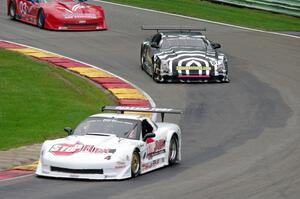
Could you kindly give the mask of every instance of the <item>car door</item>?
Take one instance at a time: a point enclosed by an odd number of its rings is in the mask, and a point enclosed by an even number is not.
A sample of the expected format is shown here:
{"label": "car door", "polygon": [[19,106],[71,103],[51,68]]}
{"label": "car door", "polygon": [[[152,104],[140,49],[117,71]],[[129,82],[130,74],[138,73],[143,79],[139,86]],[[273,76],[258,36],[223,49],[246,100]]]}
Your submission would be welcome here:
{"label": "car door", "polygon": [[159,167],[163,165],[166,160],[165,159],[166,147],[165,149],[166,143],[166,138],[164,133],[160,133],[157,128],[153,122],[147,119],[146,119],[142,121],[142,136],[144,137],[149,133],[155,133],[155,137],[146,139],[144,141],[146,145],[144,156],[142,158],[142,168],[145,172],[148,171],[152,170]]}
{"label": "car door", "polygon": [[21,16],[21,20],[34,24],[36,24],[37,13],[39,8],[39,4],[37,0],[22,0],[20,1],[19,2],[19,8]]}

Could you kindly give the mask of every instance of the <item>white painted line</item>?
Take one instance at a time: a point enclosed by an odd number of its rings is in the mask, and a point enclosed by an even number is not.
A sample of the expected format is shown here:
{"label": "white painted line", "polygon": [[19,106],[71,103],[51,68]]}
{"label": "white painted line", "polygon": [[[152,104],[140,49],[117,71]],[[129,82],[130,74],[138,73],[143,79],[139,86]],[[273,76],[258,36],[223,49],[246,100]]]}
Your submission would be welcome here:
{"label": "white painted line", "polygon": [[193,20],[210,23],[213,24],[231,27],[234,28],[245,30],[258,32],[276,35],[280,36],[284,36],[294,38],[300,39],[300,36],[293,35],[282,33],[274,32],[270,31],[266,31],[257,29],[244,27],[230,24],[219,22],[208,20],[192,17],[176,14],[160,11],[149,9],[136,7],[134,6],[125,5],[117,3],[115,3],[99,0],[94,0],[92,1],[99,2],[114,5],[129,8],[136,9],[144,11],[152,12],[162,14],[179,17]]}
{"label": "white painted line", "polygon": [[[80,61],[60,54],[54,53],[53,52],[38,48],[23,44],[0,39],[0,41],[8,42],[11,43],[34,49],[50,53],[67,58],[71,60],[76,61],[83,64],[87,65],[91,67],[99,70],[99,69],[112,75],[118,78],[119,78],[125,82],[131,85],[142,93],[147,99],[150,103],[152,107],[156,107],[156,105],[154,101],[150,96],[150,95],[143,90],[141,88],[127,80],[121,77],[106,70],[87,63],[85,62]],[[155,113],[153,114],[152,115],[152,120],[155,121],[157,120],[157,114]]]}

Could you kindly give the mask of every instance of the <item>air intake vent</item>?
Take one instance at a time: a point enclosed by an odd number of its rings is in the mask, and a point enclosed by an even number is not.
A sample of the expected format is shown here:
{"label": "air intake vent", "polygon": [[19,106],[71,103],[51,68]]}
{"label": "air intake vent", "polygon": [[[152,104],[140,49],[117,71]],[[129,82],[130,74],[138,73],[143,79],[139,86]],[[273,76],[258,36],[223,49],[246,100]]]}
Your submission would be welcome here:
{"label": "air intake vent", "polygon": [[84,174],[103,174],[103,169],[73,169],[63,168],[51,166],[51,171],[58,172],[69,173]]}
{"label": "air intake vent", "polygon": [[99,24],[95,23],[85,23],[81,24],[77,23],[72,24],[70,23],[66,23],[63,25],[67,27],[72,26],[82,26],[80,27],[89,26],[96,26]]}

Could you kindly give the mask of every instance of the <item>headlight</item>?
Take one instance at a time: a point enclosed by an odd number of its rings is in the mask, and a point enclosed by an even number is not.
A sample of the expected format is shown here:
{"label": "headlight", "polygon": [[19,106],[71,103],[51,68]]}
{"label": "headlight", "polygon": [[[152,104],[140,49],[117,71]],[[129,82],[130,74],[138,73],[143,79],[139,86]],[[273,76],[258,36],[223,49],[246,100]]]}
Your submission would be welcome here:
{"label": "headlight", "polygon": [[161,61],[161,70],[164,72],[169,72],[169,66],[168,62],[164,61]]}
{"label": "headlight", "polygon": [[219,61],[215,60],[211,60],[210,62],[213,66],[217,68],[216,70],[219,72],[225,72],[226,68],[225,67],[224,60],[217,60]]}

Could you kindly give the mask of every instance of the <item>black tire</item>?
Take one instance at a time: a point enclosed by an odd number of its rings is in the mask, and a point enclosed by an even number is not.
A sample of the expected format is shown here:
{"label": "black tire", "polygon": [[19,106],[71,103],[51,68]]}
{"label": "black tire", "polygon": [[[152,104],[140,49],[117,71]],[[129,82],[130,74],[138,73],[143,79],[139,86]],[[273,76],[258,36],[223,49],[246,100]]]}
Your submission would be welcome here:
{"label": "black tire", "polygon": [[230,80],[227,76],[225,80],[223,80],[223,83],[230,83]]}
{"label": "black tire", "polygon": [[43,10],[40,10],[38,13],[38,19],[37,26],[41,29],[45,28],[44,27],[45,21],[45,15]]}
{"label": "black tire", "polygon": [[222,82],[226,83],[230,83],[230,79],[228,77],[228,66],[226,63],[225,67],[226,71],[226,76],[225,81]]}
{"label": "black tire", "polygon": [[11,1],[9,5],[9,15],[11,20],[15,20],[16,18],[16,6],[14,1]]}
{"label": "black tire", "polygon": [[152,67],[152,79],[157,83],[162,83],[163,81],[163,79],[160,74],[159,74],[155,71],[153,65]]}
{"label": "black tire", "polygon": [[168,159],[169,161],[169,165],[174,165],[176,163],[178,156],[178,140],[175,135],[173,135],[170,142],[169,151],[169,155]]}
{"label": "black tire", "polygon": [[144,70],[144,63],[145,57],[145,53],[142,47],[141,49],[140,62],[141,69]]}
{"label": "black tire", "polygon": [[140,174],[141,164],[139,152],[136,149],[133,153],[131,163],[131,176],[132,178],[136,177]]}

